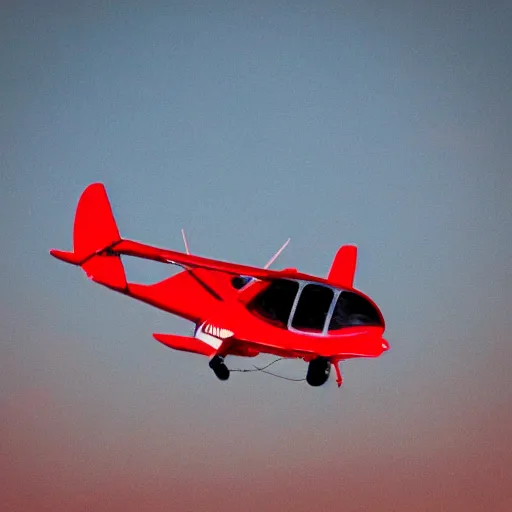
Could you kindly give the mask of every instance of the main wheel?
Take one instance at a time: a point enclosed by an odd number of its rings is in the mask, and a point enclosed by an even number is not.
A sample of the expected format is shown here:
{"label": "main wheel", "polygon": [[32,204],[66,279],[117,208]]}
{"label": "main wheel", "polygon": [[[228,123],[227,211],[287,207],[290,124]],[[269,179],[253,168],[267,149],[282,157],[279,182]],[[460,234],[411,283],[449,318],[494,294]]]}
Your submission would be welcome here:
{"label": "main wheel", "polygon": [[331,368],[331,363],[329,359],[322,357],[318,357],[310,362],[308,368],[306,379],[307,383],[311,386],[317,387],[323,385],[328,380]]}
{"label": "main wheel", "polygon": [[228,380],[230,375],[230,371],[227,367],[224,362],[224,358],[220,356],[216,355],[211,360],[209,363],[210,368],[214,371],[215,375],[221,380],[224,381]]}

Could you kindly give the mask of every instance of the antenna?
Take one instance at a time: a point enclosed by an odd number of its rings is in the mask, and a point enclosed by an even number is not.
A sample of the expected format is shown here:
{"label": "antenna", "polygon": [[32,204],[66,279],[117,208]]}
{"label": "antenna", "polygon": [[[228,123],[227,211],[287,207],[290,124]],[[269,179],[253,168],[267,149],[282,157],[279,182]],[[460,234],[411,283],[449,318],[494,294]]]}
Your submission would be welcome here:
{"label": "antenna", "polygon": [[190,252],[187,240],[184,229],[182,227],[181,231],[185,247],[186,252],[189,256],[190,254]]}
{"label": "antenna", "polygon": [[291,239],[289,237],[284,244],[281,247],[265,265],[263,268],[266,269],[268,269],[273,262],[274,262],[287,246]]}

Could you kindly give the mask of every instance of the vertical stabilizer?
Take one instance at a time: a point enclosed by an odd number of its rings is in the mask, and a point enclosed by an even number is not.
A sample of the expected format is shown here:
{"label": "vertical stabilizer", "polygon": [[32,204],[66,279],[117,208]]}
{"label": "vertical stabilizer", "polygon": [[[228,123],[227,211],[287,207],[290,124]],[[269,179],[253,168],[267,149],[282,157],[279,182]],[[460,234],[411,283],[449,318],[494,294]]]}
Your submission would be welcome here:
{"label": "vertical stabilizer", "polygon": [[104,185],[100,183],[95,183],[90,185],[85,189],[80,198],[78,203],[75,216],[73,236],[74,253],[79,257],[84,258],[120,240],[120,235],[114,218],[109,200]]}
{"label": "vertical stabilizer", "polygon": [[327,278],[332,284],[346,288],[353,288],[354,278],[356,270],[357,260],[357,246],[353,245],[343,245],[337,252],[332,264]]}
{"label": "vertical stabilizer", "polygon": [[106,251],[100,254],[102,250],[121,240],[104,185],[100,183],[95,183],[88,186],[83,192],[78,203],[75,216],[73,234],[73,252],[68,252],[55,250],[49,251],[53,256],[65,262],[81,266],[91,280],[120,291],[125,290],[127,286],[125,273],[120,256],[110,254]]}

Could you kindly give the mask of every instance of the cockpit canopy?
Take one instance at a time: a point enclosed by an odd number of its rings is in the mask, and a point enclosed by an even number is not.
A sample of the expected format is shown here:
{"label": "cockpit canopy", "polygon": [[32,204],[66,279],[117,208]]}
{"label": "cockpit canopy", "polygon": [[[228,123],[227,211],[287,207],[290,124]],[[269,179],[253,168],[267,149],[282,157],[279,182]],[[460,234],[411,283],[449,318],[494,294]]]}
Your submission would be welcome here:
{"label": "cockpit canopy", "polygon": [[353,291],[345,290],[318,283],[280,279],[272,282],[248,304],[248,310],[279,327],[308,333],[323,334],[333,333],[345,327],[362,326],[382,326],[383,322],[380,314],[376,307],[365,297]]}

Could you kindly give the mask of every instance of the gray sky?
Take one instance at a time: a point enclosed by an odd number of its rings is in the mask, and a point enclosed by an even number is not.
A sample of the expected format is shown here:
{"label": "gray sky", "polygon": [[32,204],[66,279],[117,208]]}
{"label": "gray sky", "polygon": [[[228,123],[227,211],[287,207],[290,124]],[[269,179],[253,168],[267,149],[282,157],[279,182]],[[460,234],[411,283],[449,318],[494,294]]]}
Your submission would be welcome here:
{"label": "gray sky", "polygon": [[[0,20],[0,191],[2,248],[0,330],[1,469],[0,508],[11,511],[84,510],[218,510],[223,507],[276,511],[338,508],[348,511],[510,510],[512,506],[511,378],[512,134],[512,8],[509,2],[370,2],[160,2],[84,5],[78,2],[3,2]],[[70,249],[74,208],[84,187],[95,180],[106,183],[122,236],[181,250],[180,229],[185,226],[193,253],[253,265],[262,265],[289,235],[293,241],[276,264],[324,276],[339,245],[355,242],[361,251],[355,284],[378,302],[386,318],[391,351],[379,359],[346,362],[344,387],[338,391],[333,380],[319,389],[255,374],[234,374],[226,384],[216,380],[203,357],[170,351],[151,338],[151,332],[190,333],[190,324],[90,283],[80,271],[50,258],[49,248]],[[145,281],[164,277],[170,268],[129,261],[129,278]],[[285,361],[278,370],[291,377],[303,377],[306,364]],[[233,359],[230,366],[247,367],[249,362]]]}

